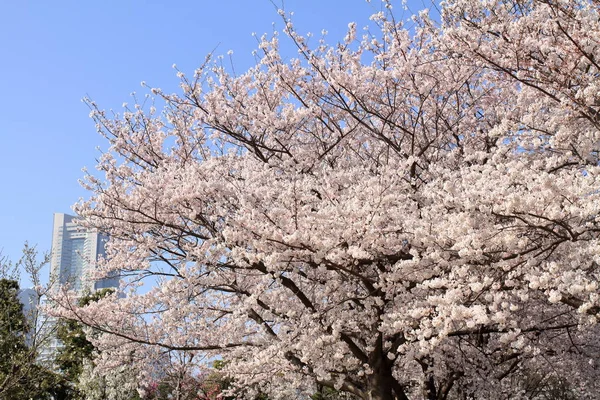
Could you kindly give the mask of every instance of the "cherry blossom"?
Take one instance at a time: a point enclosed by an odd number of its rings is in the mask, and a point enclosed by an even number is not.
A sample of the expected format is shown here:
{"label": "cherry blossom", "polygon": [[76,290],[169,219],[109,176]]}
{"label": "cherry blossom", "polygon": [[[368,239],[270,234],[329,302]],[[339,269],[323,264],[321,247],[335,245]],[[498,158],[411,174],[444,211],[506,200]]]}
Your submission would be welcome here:
{"label": "cherry blossom", "polygon": [[[97,165],[104,178],[88,175],[84,185],[93,195],[76,206],[83,225],[110,234],[106,258],[98,267],[98,275],[120,272],[124,296],[115,294],[81,309],[66,293],[55,300],[63,306],[56,314],[76,319],[105,333],[94,340],[103,357],[97,368],[110,368],[133,360],[146,377],[164,353],[224,358],[238,396],[250,398],[260,392],[274,399],[312,394],[320,384],[367,399],[530,399],[560,387],[582,398],[599,393],[597,314],[600,310],[598,283],[599,252],[600,42],[599,2],[591,0],[449,0],[442,3],[440,24],[422,12],[406,27],[394,17],[391,5],[372,17],[372,27],[363,31],[350,23],[346,37],[334,46],[299,34],[286,13],[284,33],[260,37],[257,65],[241,75],[231,75],[219,60],[208,59],[191,77],[180,72],[181,94],[150,90],[165,106],[161,112],[138,105],[118,115],[107,114],[89,99],[92,119],[111,145]],[[299,57],[289,60],[280,53],[280,39],[295,44]]]}

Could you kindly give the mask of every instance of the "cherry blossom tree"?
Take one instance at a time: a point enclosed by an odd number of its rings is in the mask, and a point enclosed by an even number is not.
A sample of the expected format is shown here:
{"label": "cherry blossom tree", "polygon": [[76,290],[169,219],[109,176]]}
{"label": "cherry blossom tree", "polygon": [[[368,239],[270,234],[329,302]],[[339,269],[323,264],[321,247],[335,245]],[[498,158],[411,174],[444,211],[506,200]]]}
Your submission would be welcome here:
{"label": "cherry blossom tree", "polygon": [[[152,94],[166,103],[162,113],[141,103],[119,115],[110,115],[88,100],[99,131],[111,146],[98,162],[103,179],[88,175],[85,185],[93,196],[76,207],[84,225],[110,234],[107,259],[98,267],[99,275],[120,272],[126,297],[115,294],[83,308],[63,294],[60,315],[78,320],[106,334],[95,339],[106,369],[132,359],[148,371],[165,352],[223,357],[240,397],[266,393],[271,398],[292,398],[314,393],[316,387],[330,387],[364,400],[540,398],[553,392],[581,398],[599,393],[598,352],[599,275],[600,19],[598,0],[449,0],[442,3],[440,24],[422,11],[406,26],[394,17],[391,2],[371,18],[373,26],[361,33],[352,22],[344,39],[335,45],[300,34],[282,10],[285,38],[297,47],[298,57],[289,61],[281,54],[278,33],[258,39],[257,65],[241,75],[230,73],[220,60],[209,60],[190,77],[180,72],[181,94],[169,94],[153,87]],[[147,280],[156,283],[144,291],[139,288]]]}

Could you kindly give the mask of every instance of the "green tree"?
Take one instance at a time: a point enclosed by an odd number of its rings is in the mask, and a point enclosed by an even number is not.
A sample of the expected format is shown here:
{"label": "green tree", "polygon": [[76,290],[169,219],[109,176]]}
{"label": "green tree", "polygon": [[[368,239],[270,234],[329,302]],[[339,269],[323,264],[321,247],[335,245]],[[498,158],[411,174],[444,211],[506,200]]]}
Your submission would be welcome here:
{"label": "green tree", "polygon": [[[77,321],[63,319],[57,325],[57,338],[63,343],[63,347],[59,350],[55,362],[64,375],[65,379],[71,384],[74,392],[72,396],[73,399],[84,398],[82,394],[75,388],[83,371],[85,362],[92,362],[95,349],[93,345],[87,338],[82,325]],[[79,306],[84,306],[97,301],[115,291],[113,289],[107,288],[83,296],[79,301]]]}
{"label": "green tree", "polygon": [[17,281],[3,278],[0,281],[0,354],[4,354],[0,359],[0,397],[11,397],[18,398],[23,389],[19,384],[27,366],[27,362],[31,361],[27,356],[29,352],[25,340],[25,336],[28,330],[27,322],[23,313],[23,306],[18,299],[19,285]]}
{"label": "green tree", "polygon": [[28,346],[27,335],[32,329],[23,312],[23,306],[18,298],[19,284],[15,279],[0,278],[0,355],[0,399],[29,399],[40,400],[51,399],[60,400],[68,398],[68,389],[65,380],[59,375],[36,363],[37,352],[35,346]]}

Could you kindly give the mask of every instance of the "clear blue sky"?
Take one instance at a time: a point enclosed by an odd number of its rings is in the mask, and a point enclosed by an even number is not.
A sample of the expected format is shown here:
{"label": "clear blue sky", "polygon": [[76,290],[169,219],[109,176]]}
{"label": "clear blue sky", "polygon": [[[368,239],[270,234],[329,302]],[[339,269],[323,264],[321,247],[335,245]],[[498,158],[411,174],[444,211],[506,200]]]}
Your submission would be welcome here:
{"label": "clear blue sky", "polygon": [[[78,184],[83,166],[93,169],[98,152],[97,147],[107,148],[88,117],[89,109],[80,101],[87,94],[103,108],[119,110],[123,102],[131,103],[130,92],[145,94],[139,83],[145,81],[152,86],[175,91],[179,82],[171,66],[175,63],[182,72],[191,73],[213,49],[219,55],[233,49],[236,72],[246,69],[254,62],[250,52],[257,47],[251,32],[260,34],[281,29],[281,22],[270,0],[173,1],[169,0],[119,1],[41,0],[0,1],[0,147],[0,247],[4,254],[16,260],[25,241],[38,245],[39,250],[50,250],[53,212],[71,212],[71,206],[80,198],[90,196]],[[331,44],[342,39],[349,21],[356,21],[360,27],[368,24],[368,16],[382,8],[378,0],[369,4],[362,0],[285,0],[285,10],[295,12],[294,20],[299,31],[318,33],[327,28]],[[408,2],[412,12],[421,9],[423,0]],[[397,1],[397,16],[402,14]]]}

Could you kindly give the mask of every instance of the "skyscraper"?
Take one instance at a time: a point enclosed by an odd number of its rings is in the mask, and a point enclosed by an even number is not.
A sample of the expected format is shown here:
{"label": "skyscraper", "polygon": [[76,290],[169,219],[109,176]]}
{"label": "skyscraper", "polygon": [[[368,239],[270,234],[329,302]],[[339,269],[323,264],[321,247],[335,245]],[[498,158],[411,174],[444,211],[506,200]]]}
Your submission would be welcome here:
{"label": "skyscraper", "polygon": [[54,216],[51,258],[51,275],[57,280],[57,284],[61,286],[66,285],[79,293],[110,287],[118,287],[118,277],[113,277],[95,281],[88,279],[98,258],[105,255],[104,245],[108,237],[95,231],[85,229],[73,223],[76,217],[62,213],[55,213]]}
{"label": "skyscraper", "polygon": [[20,289],[18,293],[18,299],[23,306],[23,313],[28,323],[32,327],[25,335],[25,339],[27,346],[31,346],[33,343],[33,337],[37,328],[36,325],[38,322],[38,309],[39,297],[38,292],[30,288],[25,289]]}
{"label": "skyscraper", "polygon": [[[108,237],[95,231],[83,228],[75,224],[75,216],[62,213],[54,213],[50,269],[51,279],[57,279],[54,283],[56,289],[66,285],[80,295],[104,288],[118,287],[119,283],[118,277],[110,277],[99,280],[91,280],[90,276],[97,260],[105,254],[104,246]],[[46,315],[44,319],[44,326],[41,334],[46,339],[40,350],[39,361],[52,368],[56,353],[63,345],[56,335],[57,319]]]}

